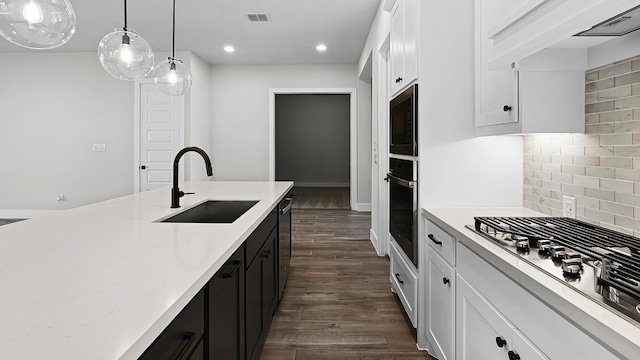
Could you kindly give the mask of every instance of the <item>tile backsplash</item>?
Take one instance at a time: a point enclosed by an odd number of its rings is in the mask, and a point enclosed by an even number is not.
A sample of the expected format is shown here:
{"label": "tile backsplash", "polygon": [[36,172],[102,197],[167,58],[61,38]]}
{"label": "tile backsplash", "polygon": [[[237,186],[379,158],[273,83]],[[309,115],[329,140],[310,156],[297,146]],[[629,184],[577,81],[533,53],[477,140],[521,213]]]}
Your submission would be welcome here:
{"label": "tile backsplash", "polygon": [[562,216],[562,205],[563,195],[577,198],[576,217],[581,220],[640,237],[640,56],[588,71],[585,76],[585,134],[524,135],[524,207],[554,216]]}

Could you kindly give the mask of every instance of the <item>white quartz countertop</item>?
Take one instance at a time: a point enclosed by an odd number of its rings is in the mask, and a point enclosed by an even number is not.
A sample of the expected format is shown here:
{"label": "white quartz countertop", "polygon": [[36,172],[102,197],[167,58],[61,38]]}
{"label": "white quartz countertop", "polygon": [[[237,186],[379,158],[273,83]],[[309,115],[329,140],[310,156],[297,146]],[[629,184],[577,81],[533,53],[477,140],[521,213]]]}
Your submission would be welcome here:
{"label": "white quartz countertop", "polygon": [[516,282],[525,288],[532,294],[561,314],[571,314],[569,320],[607,347],[630,359],[640,359],[640,328],[637,323],[632,322],[572,289],[505,250],[498,245],[466,228],[465,225],[474,225],[474,216],[547,216],[547,215],[519,207],[452,207],[448,208],[423,208],[421,213],[434,223],[442,228]]}
{"label": "white quartz countertop", "polygon": [[[162,188],[56,213],[0,227],[0,359],[137,359],[151,343],[218,270],[293,186],[292,182],[203,182],[182,183],[181,190],[196,193],[181,198],[181,209],[170,209],[170,188]],[[258,200],[260,201],[232,224],[183,224],[154,222],[207,200]]]}

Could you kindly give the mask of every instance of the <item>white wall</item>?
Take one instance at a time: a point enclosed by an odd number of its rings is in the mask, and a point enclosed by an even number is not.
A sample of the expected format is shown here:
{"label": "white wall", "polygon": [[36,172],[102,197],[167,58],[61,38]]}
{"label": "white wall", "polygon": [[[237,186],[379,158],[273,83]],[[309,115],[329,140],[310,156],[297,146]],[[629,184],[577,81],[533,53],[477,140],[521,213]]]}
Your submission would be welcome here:
{"label": "white wall", "polygon": [[[210,125],[211,111],[210,100],[211,84],[210,80],[211,74],[211,66],[201,58],[194,54],[189,52],[184,55],[188,62],[186,61],[192,73],[193,81],[190,91],[186,94],[185,105],[186,116],[185,127],[185,146],[196,146],[201,148],[210,155]],[[200,156],[196,154],[184,154],[189,157],[189,162],[185,162],[186,180],[207,180],[205,164]],[[214,166],[214,173],[217,169]]]}
{"label": "white wall", "polygon": [[[211,156],[216,172],[213,177],[217,180],[268,180],[269,176],[269,88],[356,88],[357,84],[356,66],[352,64],[338,64],[336,65],[216,65],[211,67],[211,95],[210,102],[212,111],[211,134]],[[358,173],[358,188],[370,187],[370,174]],[[370,194],[358,195],[357,203],[370,203]]]}
{"label": "white wall", "polygon": [[[369,146],[370,156],[369,156],[371,185],[370,190],[372,191],[371,202],[371,224],[372,240],[374,245],[378,246],[378,240],[381,236],[379,222],[380,202],[378,198],[378,190],[379,186],[383,186],[379,173],[379,167],[380,161],[387,161],[388,149],[382,149],[378,146],[378,162],[373,162],[372,143],[378,143],[378,121],[379,115],[378,93],[387,91],[387,84],[379,82],[377,75],[381,66],[385,68],[386,64],[380,61],[380,57],[378,53],[379,47],[388,35],[390,28],[390,14],[381,8],[385,0],[382,0],[374,20],[360,58],[358,65],[358,74],[360,77],[364,74],[369,77],[372,76],[368,90],[371,94],[369,111],[370,131],[371,137],[369,141]],[[384,249],[377,249],[379,253],[384,253]]]}
{"label": "white wall", "polygon": [[[29,215],[34,211],[65,209],[127,194],[132,193],[133,111],[133,83],[115,79],[103,70],[95,53],[40,53],[29,52],[0,54],[0,170],[0,212],[7,217],[11,213]],[[92,152],[93,143],[106,143],[106,152]],[[65,202],[56,202],[56,194],[65,195]]]}
{"label": "white wall", "polygon": [[[419,190],[420,206],[521,206],[523,197],[522,188],[522,136],[475,137],[474,108],[474,3],[464,2],[421,2],[420,40],[419,123]],[[456,27],[451,27],[449,20],[443,13],[457,14]],[[447,29],[446,36],[442,36],[442,29]]]}

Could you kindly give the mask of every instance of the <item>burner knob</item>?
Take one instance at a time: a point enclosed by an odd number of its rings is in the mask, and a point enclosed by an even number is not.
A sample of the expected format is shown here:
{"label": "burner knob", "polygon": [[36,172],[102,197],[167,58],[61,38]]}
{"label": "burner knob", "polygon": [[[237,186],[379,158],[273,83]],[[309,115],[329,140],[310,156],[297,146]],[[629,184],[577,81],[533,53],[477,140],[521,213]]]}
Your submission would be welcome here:
{"label": "burner knob", "polygon": [[551,243],[550,240],[538,240],[537,242],[537,246],[540,252],[548,253],[550,250]]}
{"label": "burner knob", "polygon": [[530,248],[529,249],[529,244],[528,240],[521,240],[516,242],[516,248],[518,251],[527,252],[528,252]]}
{"label": "burner knob", "polygon": [[566,258],[562,260],[562,269],[564,274],[569,275],[579,275],[582,268],[582,259],[580,258]]}
{"label": "burner knob", "polygon": [[495,339],[498,347],[502,348],[503,347],[507,344],[506,340],[503,337],[499,336]]}
{"label": "burner knob", "polygon": [[565,247],[560,245],[555,245],[550,247],[550,251],[551,255],[554,259],[562,259],[566,253]]}

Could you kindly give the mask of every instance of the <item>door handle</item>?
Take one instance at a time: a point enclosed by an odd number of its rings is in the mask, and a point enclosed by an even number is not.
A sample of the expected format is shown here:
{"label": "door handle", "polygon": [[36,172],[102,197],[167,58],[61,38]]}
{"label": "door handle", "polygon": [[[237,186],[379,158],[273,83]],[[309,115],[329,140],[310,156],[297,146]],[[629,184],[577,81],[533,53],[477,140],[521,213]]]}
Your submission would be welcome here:
{"label": "door handle", "polygon": [[280,208],[279,210],[280,214],[285,214],[289,212],[291,210],[292,206],[292,198],[290,197],[288,197],[284,199],[289,202],[288,203],[284,208]]}

